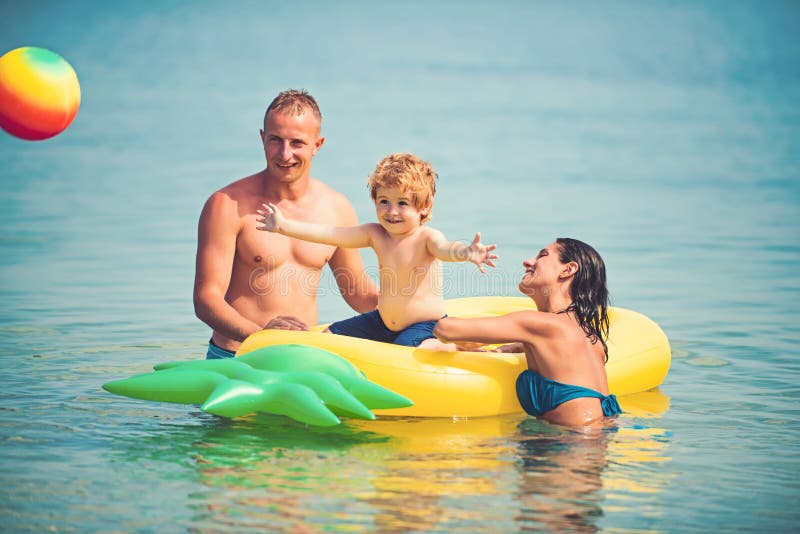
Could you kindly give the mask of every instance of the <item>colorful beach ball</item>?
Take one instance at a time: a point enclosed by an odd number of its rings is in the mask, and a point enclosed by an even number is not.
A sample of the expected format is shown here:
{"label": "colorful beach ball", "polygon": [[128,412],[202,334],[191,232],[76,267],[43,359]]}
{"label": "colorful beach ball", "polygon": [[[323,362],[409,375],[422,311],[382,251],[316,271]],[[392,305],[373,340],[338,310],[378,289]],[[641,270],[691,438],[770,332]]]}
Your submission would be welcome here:
{"label": "colorful beach ball", "polygon": [[22,47],[11,51],[0,57],[0,127],[12,135],[25,140],[42,140],[50,138],[64,131],[74,119],[80,106],[80,86],[75,72],[68,62],[59,55],[46,49],[35,47]]}

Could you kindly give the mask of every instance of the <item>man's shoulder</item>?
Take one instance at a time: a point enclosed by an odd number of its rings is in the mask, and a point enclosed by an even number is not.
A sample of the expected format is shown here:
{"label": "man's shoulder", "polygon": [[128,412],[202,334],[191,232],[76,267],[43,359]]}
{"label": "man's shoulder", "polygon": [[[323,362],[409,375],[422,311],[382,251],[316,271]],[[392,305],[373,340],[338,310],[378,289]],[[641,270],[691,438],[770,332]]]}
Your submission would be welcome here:
{"label": "man's shoulder", "polygon": [[336,190],[330,186],[316,179],[310,179],[309,186],[304,203],[306,207],[316,213],[328,224],[342,226],[353,226],[358,224],[356,212],[352,204],[344,194]]}
{"label": "man's shoulder", "polygon": [[239,179],[223,187],[211,194],[204,206],[204,212],[205,216],[209,216],[216,217],[220,216],[226,218],[234,216],[251,204],[257,199],[257,174]]}
{"label": "man's shoulder", "polygon": [[260,190],[259,187],[261,183],[258,174],[254,174],[234,181],[223,187],[214,193],[214,195],[221,194],[227,196],[233,200],[237,200],[258,195]]}
{"label": "man's shoulder", "polygon": [[251,202],[255,199],[260,198],[260,193],[258,175],[256,174],[232,182],[216,191],[209,197],[208,203],[218,205],[236,205],[243,203]]}
{"label": "man's shoulder", "polygon": [[350,205],[349,201],[345,195],[327,184],[315,178],[310,178],[309,182],[311,194],[316,198]]}
{"label": "man's shoulder", "polygon": [[309,188],[306,201],[311,205],[322,211],[334,213],[337,215],[336,221],[331,221],[332,224],[351,225],[356,224],[356,212],[350,200],[342,193],[328,185],[316,179],[311,179],[309,183]]}

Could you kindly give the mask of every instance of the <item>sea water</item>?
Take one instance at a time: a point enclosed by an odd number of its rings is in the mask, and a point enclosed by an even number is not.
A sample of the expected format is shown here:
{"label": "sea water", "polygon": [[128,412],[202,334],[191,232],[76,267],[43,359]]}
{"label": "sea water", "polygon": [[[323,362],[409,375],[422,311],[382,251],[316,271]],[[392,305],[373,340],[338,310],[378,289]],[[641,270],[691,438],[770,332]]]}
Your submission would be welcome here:
{"label": "sea water", "polygon": [[[789,531],[800,522],[798,398],[800,143],[800,10],[795,2],[412,2],[377,4],[368,2],[172,2],[120,4],[40,2],[2,5],[0,52],[30,45],[53,49],[72,63],[82,83],[82,107],[73,125],[59,137],[35,144],[0,135],[0,358],[0,522],[7,531],[513,532],[518,531]],[[441,177],[431,224],[452,239],[470,240],[476,231],[499,248],[499,267],[482,276],[469,264],[446,265],[446,296],[516,295],[523,261],[558,236],[577,237],[595,246],[606,260],[613,305],[641,311],[661,325],[672,344],[672,367],[662,386],[619,418],[616,430],[590,437],[518,415],[472,420],[380,419],[321,430],[268,414],[231,421],[205,414],[194,406],[159,404],[113,396],[101,390],[102,383],[148,370],[159,361],[202,358],[210,330],[193,316],[192,295],[197,218],[207,196],[224,185],[265,165],[258,133],[266,106],[281,89],[308,88],[323,108],[325,141],[312,173],[348,196],[363,222],[374,219],[364,180],[381,156],[409,150],[432,162]],[[350,314],[327,273],[319,289],[320,320],[330,321]],[[376,273],[374,254],[363,251],[369,271]]]}

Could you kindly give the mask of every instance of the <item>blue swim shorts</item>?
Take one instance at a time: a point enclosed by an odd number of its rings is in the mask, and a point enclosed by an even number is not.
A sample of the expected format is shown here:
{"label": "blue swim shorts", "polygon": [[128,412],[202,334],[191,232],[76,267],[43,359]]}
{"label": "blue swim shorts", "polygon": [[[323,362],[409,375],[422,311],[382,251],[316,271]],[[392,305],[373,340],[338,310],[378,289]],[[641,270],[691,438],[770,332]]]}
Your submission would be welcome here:
{"label": "blue swim shorts", "polygon": [[223,359],[232,358],[235,356],[235,352],[229,351],[214,344],[212,340],[209,340],[209,344],[206,356],[206,360],[213,359]]}
{"label": "blue swim shorts", "polygon": [[337,334],[406,346],[415,347],[427,339],[434,338],[433,330],[437,321],[426,321],[413,324],[401,331],[392,331],[384,323],[378,311],[374,310],[348,319],[332,323],[329,327],[330,332]]}

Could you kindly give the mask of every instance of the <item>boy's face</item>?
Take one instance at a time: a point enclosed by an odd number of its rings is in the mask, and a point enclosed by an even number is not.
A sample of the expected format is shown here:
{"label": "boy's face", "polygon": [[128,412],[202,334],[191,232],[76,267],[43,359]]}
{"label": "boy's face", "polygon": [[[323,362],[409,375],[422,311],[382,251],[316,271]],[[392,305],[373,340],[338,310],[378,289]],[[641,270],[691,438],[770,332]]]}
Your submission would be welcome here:
{"label": "boy's face", "polygon": [[418,209],[414,204],[412,195],[396,187],[378,187],[376,191],[375,205],[378,221],[385,230],[391,234],[398,235],[410,233],[421,225],[421,217],[427,211]]}

